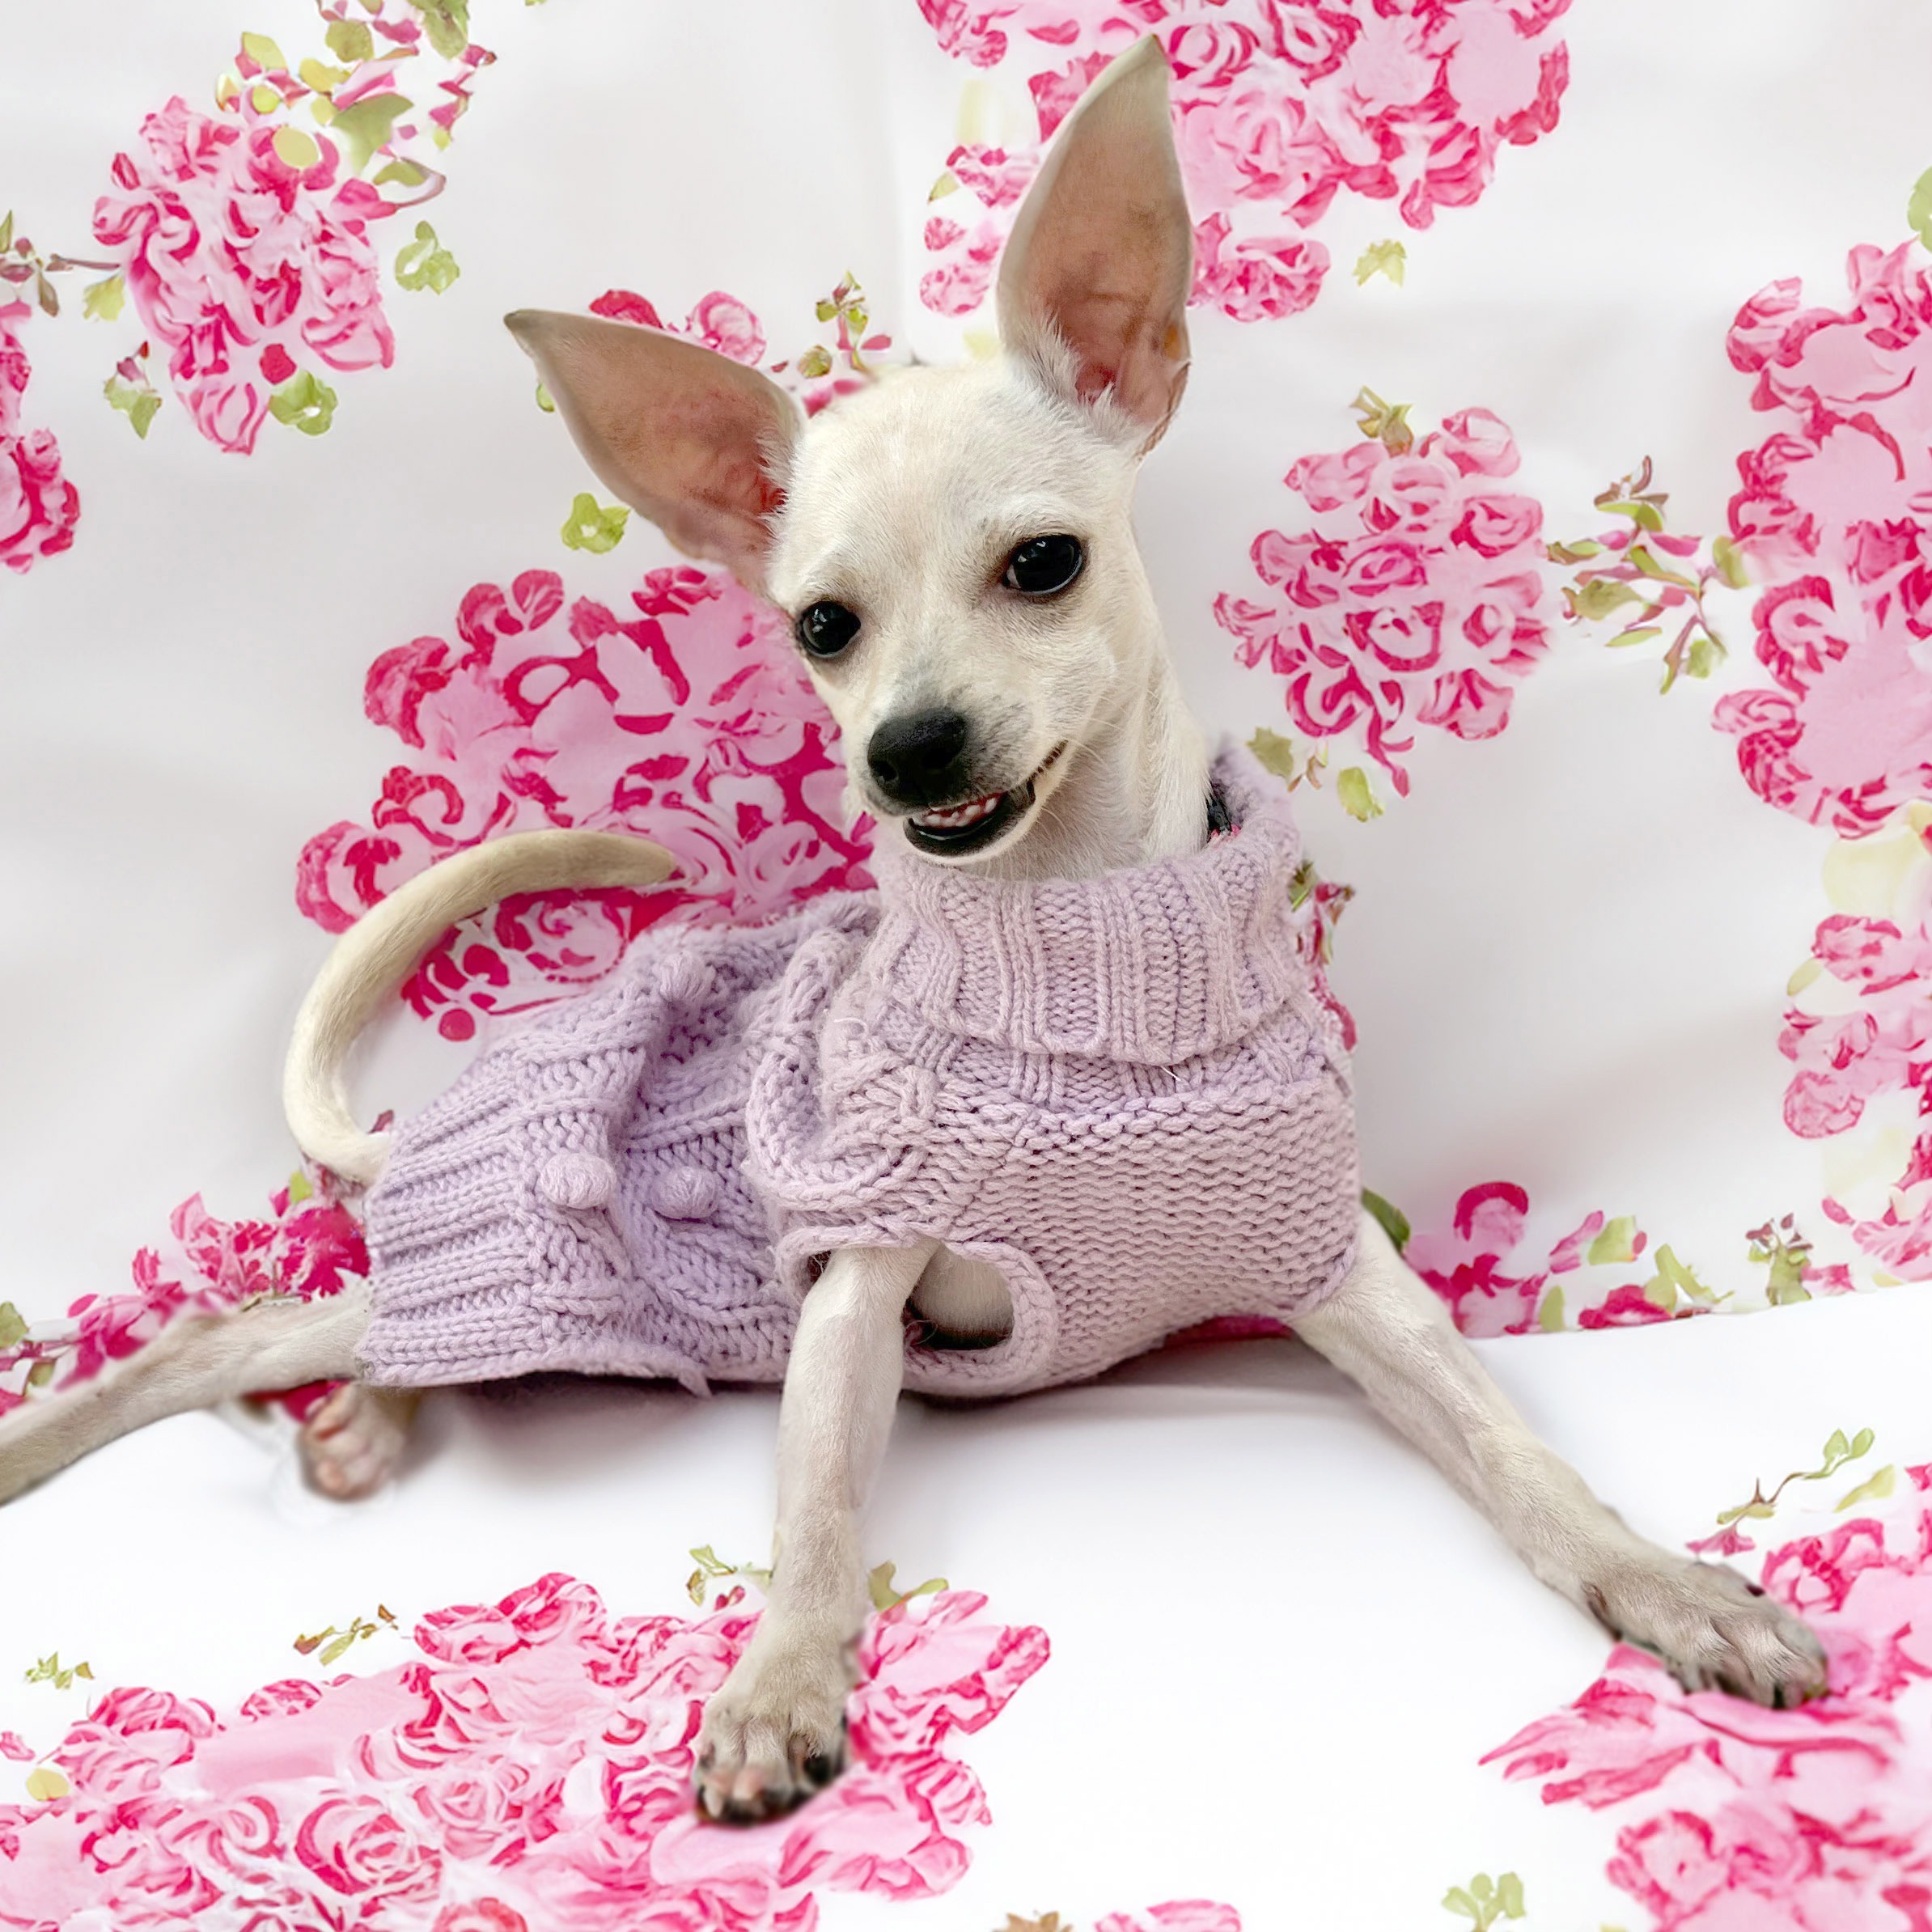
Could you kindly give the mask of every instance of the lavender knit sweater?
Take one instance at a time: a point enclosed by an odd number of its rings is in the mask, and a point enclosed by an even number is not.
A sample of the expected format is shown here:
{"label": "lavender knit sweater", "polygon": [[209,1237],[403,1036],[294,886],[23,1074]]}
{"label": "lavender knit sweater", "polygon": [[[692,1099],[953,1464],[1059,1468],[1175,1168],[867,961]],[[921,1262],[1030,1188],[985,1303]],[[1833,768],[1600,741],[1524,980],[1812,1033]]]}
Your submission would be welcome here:
{"label": "lavender knit sweater", "polygon": [[933,1237],[998,1266],[1015,1303],[1010,1337],[985,1350],[908,1347],[907,1384],[931,1394],[1001,1395],[1088,1377],[1197,1321],[1231,1314],[1291,1318],[1324,1299],[1353,1260],[1358,1190],[1347,1067],[1334,1023],[1312,995],[1290,905],[1299,844],[1281,790],[1243,752],[1223,752],[1216,780],[1237,829],[1188,856],[1075,882],[995,883],[924,864],[888,838],[876,857],[879,892],[819,900],[794,916],[759,929],[682,928],[643,936],[605,984],[506,1033],[443,1097],[402,1128],[367,1210],[376,1306],[362,1356],[372,1382],[422,1386],[560,1369],[675,1378],[687,1385],[781,1379],[799,1302],[829,1250]]}

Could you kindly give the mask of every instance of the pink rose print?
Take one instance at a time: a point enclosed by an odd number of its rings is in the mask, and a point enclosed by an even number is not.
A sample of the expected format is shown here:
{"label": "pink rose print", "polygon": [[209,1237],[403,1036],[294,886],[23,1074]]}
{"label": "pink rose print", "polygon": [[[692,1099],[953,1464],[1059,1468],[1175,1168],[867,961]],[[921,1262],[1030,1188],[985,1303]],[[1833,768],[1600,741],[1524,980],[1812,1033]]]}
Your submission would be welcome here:
{"label": "pink rose print", "polygon": [[528,1932],[528,1923],[521,1913],[494,1898],[484,1898],[447,1907],[436,1918],[431,1932]]}
{"label": "pink rose print", "polygon": [[[466,10],[366,0],[351,12],[333,0],[317,0],[328,60],[286,56],[272,40],[249,32],[216,91],[217,114],[203,116],[176,96],[143,122],[138,146],[113,159],[113,189],[95,204],[95,236],[113,253],[142,327],[168,354],[169,372],[197,429],[223,450],[248,453],[269,411],[311,435],[328,429],[337,398],[319,371],[351,372],[391,363],[394,351],[369,224],[437,195],[444,182],[437,161],[468,104],[476,73],[495,57],[468,40]],[[407,287],[448,286],[398,258],[397,278]],[[415,257],[435,249],[434,234],[419,228]],[[458,272],[445,251],[434,257],[448,278]]]}
{"label": "pink rose print", "polygon": [[[925,243],[937,262],[922,280],[922,300],[943,315],[967,314],[985,300],[999,246],[1049,139],[1099,69],[1145,33],[1158,34],[1170,60],[1176,134],[1191,206],[1197,217],[1196,301],[1250,322],[1294,313],[1316,299],[1328,265],[1328,251],[1308,235],[1341,191],[1393,203],[1409,227],[1428,227],[1438,208],[1469,205],[1486,189],[1503,145],[1529,145],[1554,128],[1567,76],[1567,50],[1551,32],[1569,1],[1445,0],[1423,6],[1346,0],[1320,5],[1294,0],[1013,0],[985,6],[964,0],[919,0],[921,11],[947,53],[983,70],[1016,61],[1035,101],[1039,138],[1013,150],[964,146],[948,156]],[[976,204],[962,214],[950,197],[963,192]]]}
{"label": "pink rose print", "polygon": [[1857,1002],[1849,1011],[1820,1016],[1794,1008],[1788,1011],[1780,1048],[1799,1069],[1787,1088],[1785,1118],[1794,1132],[1810,1138],[1836,1133],[1858,1123],[1869,1099],[1887,1091],[1917,1090],[1927,1099],[1921,1111],[1931,1110],[1932,1011],[1927,1010],[1923,984],[1932,971],[1932,934],[1921,922],[1908,934],[1890,921],[1834,914],[1820,923],[1813,942],[1813,958],[1827,974],[1852,991]]}
{"label": "pink rose print", "polygon": [[1231,1906],[1201,1900],[1175,1900],[1150,1907],[1142,1912],[1109,1913],[1095,1924],[1095,1932],[1242,1932],[1241,1917]]}
{"label": "pink rose print", "polygon": [[[327,1173],[315,1170],[299,1173],[271,1197],[271,1218],[224,1222],[210,1214],[198,1194],[180,1205],[170,1218],[171,1240],[161,1248],[143,1248],[133,1257],[132,1291],[116,1295],[83,1295],[70,1307],[65,1323],[36,1324],[10,1347],[0,1348],[0,1414],[48,1386],[66,1388],[95,1375],[108,1362],[124,1359],[151,1341],[170,1320],[185,1311],[229,1311],[264,1295],[294,1295],[304,1300],[339,1292],[347,1278],[365,1275],[368,1264],[361,1227]],[[310,1392],[295,1392],[289,1403],[299,1413]]]}
{"label": "pink rose print", "polygon": [[301,1820],[293,1843],[296,1858],[328,1889],[352,1898],[433,1896],[439,1879],[439,1862],[375,1796],[327,1799]]}
{"label": "pink rose print", "polygon": [[1644,1654],[1619,1646],[1604,1675],[1566,1710],[1530,1725],[1488,1756],[1510,1779],[1539,1779],[1544,1803],[1578,1803],[1610,1815],[1619,1828],[1608,1876],[1673,1932],[1735,1932],[1762,1925],[1808,1932],[1880,1925],[1909,1932],[1932,1922],[1932,1753],[1922,1721],[1906,1721],[1900,1700],[1932,1675],[1932,1511],[1888,1524],[1866,1518],[1783,1544],[1766,1559],[1761,1578],[1769,1592],[1810,1620],[1830,1654],[1830,1694],[1795,1711],[1765,1711],[1714,1693],[1685,1694]]}
{"label": "pink rose print", "polygon": [[739,299],[716,290],[701,298],[690,313],[682,329],[673,328],[661,320],[655,306],[646,299],[626,290],[610,290],[590,303],[591,312],[611,319],[625,320],[686,336],[738,362],[756,366],[765,351],[765,340],[757,318]]}
{"label": "pink rose print", "polygon": [[[123,1929],[194,1925],[231,1932],[413,1926],[452,1932],[622,1932],[642,1921],[701,1932],[808,1932],[828,1892],[927,1898],[955,1885],[971,1860],[963,1833],[989,1819],[984,1791],[955,1752],[958,1739],[990,1723],[1049,1654],[1044,1633],[990,1621],[981,1596],[951,1590],[875,1616],[861,1646],[862,1682],[851,1705],[854,1769],[795,1816],[747,1831],[701,1824],[688,1795],[697,1714],[731,1667],[758,1621],[735,1590],[705,1617],[610,1617],[588,1585],[553,1574],[489,1607],[455,1607],[423,1620],[412,1660],[371,1676],[268,1688],[228,1714],[152,1691],[113,1692],[50,1755],[73,1790],[50,1803],[0,1807],[1,1917],[26,1926],[71,1922],[84,1911]],[[1239,1932],[1228,1909],[1184,1903],[1105,1921],[1111,1932]]]}
{"label": "pink rose print", "polygon": [[1216,621],[1235,638],[1241,663],[1266,667],[1284,680],[1286,710],[1300,731],[1316,739],[1355,730],[1400,794],[1409,788],[1401,756],[1413,747],[1413,725],[1431,725],[1466,739],[1494,736],[1508,722],[1511,684],[1532,671],[1548,647],[1549,602],[1543,574],[1542,511],[1535,500],[1501,486],[1520,461],[1507,429],[1488,411],[1464,410],[1412,446],[1399,409],[1381,421],[1381,439],[1297,460],[1285,479],[1319,519],[1302,532],[1263,531],[1250,553],[1267,595],[1261,602],[1226,592],[1215,600]]}
{"label": "pink rose print", "polygon": [[1525,1191],[1513,1184],[1497,1181],[1468,1189],[1459,1197],[1450,1230],[1414,1232],[1405,1248],[1405,1258],[1447,1303],[1460,1330],[1479,1336],[1531,1332],[1549,1275],[1546,1266],[1521,1276],[1510,1276],[1501,1265],[1521,1242],[1530,1202]]}
{"label": "pink rose print", "polygon": [[[818,321],[835,324],[832,347],[816,342],[799,354],[768,363],[765,369],[797,396],[809,416],[837,398],[863,387],[873,371],[862,356],[889,350],[892,338],[886,333],[868,333],[871,319],[863,290],[848,275],[815,305]],[[681,327],[663,321],[657,306],[644,295],[616,288],[605,291],[589,304],[592,313],[682,335],[735,360],[756,367],[769,346],[760,320],[742,300],[718,290],[701,297]]]}
{"label": "pink rose print", "polygon": [[[1916,243],[1887,252],[1862,244],[1848,258],[1850,304],[1843,310],[1804,305],[1798,281],[1775,282],[1739,309],[1727,339],[1733,364],[1755,379],[1752,405],[1772,417],[1772,434],[1737,460],[1742,486],[1730,505],[1733,541],[1769,586],[1755,605],[1756,651],[1771,684],[1727,695],[1715,708],[1714,723],[1735,735],[1745,782],[1768,803],[1849,841],[1871,837],[1932,787],[1932,446],[1917,398],[1932,375],[1932,276]],[[1794,1066],[1784,1100],[1786,1125],[1804,1138],[1828,1138],[1856,1126],[1875,1098],[1900,1092],[1928,1101],[1925,987],[1932,977],[1932,916],[1918,906],[1897,921],[1833,915],[1819,926],[1812,955],[1841,994],[1832,1012],[1788,1009],[1779,1046]],[[1920,1137],[1880,1215],[1861,1219],[1842,1202],[1827,1199],[1823,1208],[1880,1265],[1904,1279],[1932,1275],[1932,1137]]]}
{"label": "pink rose print", "polygon": [[[1667,1244],[1655,1246],[1632,1217],[1612,1218],[1596,1210],[1544,1253],[1523,1245],[1531,1203],[1525,1188],[1500,1180],[1472,1186],[1460,1196],[1447,1227],[1425,1224],[1406,1233],[1405,1258],[1445,1300],[1462,1332],[1480,1337],[1560,1328],[1640,1325],[1708,1312],[1717,1303],[1715,1293]],[[1809,1245],[1789,1216],[1748,1231],[1744,1238],[1748,1260],[1768,1268],[1764,1298],[1773,1305],[1847,1290],[1843,1268],[1813,1265]],[[1383,1204],[1400,1234],[1406,1219]],[[1733,1293],[1727,1305],[1757,1305]]]}
{"label": "pink rose print", "polygon": [[417,755],[387,773],[366,825],[340,822],[309,840],[298,863],[296,901],[307,916],[335,932],[441,854],[506,832],[557,825],[628,830],[663,843],[680,862],[679,877],[658,892],[523,895],[459,927],[432,952],[405,989],[411,1005],[451,1039],[471,1037],[477,1015],[520,1011],[607,972],[635,934],[667,914],[756,922],[816,893],[867,887],[868,823],[846,828],[835,730],[795,661],[780,618],[725,576],[684,567],[650,571],[631,596],[628,616],[589,598],[567,599],[561,578],[545,570],[472,587],[460,602],[452,640],[426,635],[382,654],[368,672],[365,708]]}
{"label": "pink rose print", "polygon": [[1768,803],[1851,839],[1867,834],[1932,786],[1932,561],[1924,544],[1932,503],[1932,450],[1917,400],[1932,372],[1932,279],[1914,243],[1887,253],[1869,245],[1853,248],[1847,267],[1852,302],[1845,311],[1803,307],[1797,281],[1774,282],[1739,310],[1727,340],[1733,365],[1756,379],[1752,405],[1774,418],[1772,434],[1737,460],[1742,486],[1730,504],[1732,538],[1760,576],[1774,583],[1756,606],[1756,651],[1773,686],[1727,695],[1714,722],[1739,738],[1739,763],[1748,783]]}
{"label": "pink rose print", "polygon": [[[1857,1125],[1872,1099],[1892,1092],[1916,1095],[1920,1115],[1932,1110],[1932,1019],[1926,996],[1932,967],[1932,909],[1904,930],[1892,921],[1835,914],[1820,923],[1813,943],[1813,960],[1853,998],[1846,1010],[1817,1013],[1795,1006],[1787,1010],[1778,1044],[1796,1069],[1786,1088],[1784,1117],[1794,1133],[1811,1139],[1835,1135]],[[1828,1197],[1823,1211],[1835,1222],[1849,1228],[1860,1248],[1901,1280],[1932,1276],[1932,1134],[1919,1135],[1880,1218],[1859,1221],[1843,1203]]]}
{"label": "pink rose print", "polygon": [[123,255],[125,281],[144,328],[170,352],[169,372],[198,430],[225,451],[251,451],[274,389],[305,362],[349,371],[391,362],[394,340],[382,310],[377,261],[366,225],[396,211],[372,186],[354,177],[326,129],[311,135],[261,118],[245,94],[239,118],[217,120],[195,112],[177,96],[143,123],[139,149],[114,159],[115,189],[95,205],[95,239]]}
{"label": "pink rose print", "polygon": [[62,475],[59,446],[51,430],[23,426],[20,404],[30,379],[30,365],[17,332],[32,311],[26,301],[0,302],[0,561],[18,573],[70,547],[79,515],[79,492]]}
{"label": "pink rose print", "polygon": [[1214,214],[1195,227],[1195,300],[1214,304],[1236,321],[1273,320],[1304,308],[1314,300],[1330,261],[1327,249],[1318,241],[1300,235],[1249,236],[1230,242],[1231,226],[1224,214]]}

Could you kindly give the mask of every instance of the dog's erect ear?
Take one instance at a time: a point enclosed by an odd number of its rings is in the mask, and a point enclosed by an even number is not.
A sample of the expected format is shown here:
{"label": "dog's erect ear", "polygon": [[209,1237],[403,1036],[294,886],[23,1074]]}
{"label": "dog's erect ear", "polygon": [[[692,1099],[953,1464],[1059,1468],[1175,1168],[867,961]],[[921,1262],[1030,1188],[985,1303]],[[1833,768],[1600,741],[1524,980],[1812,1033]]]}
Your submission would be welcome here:
{"label": "dog's erect ear", "polygon": [[1192,231],[1170,121],[1167,62],[1158,41],[1150,36],[1115,60],[1091,86],[1063,126],[1021,209],[1000,264],[997,302],[1002,337],[1009,349],[1054,366],[1049,337],[1057,336],[1073,353],[1077,391],[1089,401],[1111,388],[1115,403],[1157,440],[1181,397],[1189,358],[1184,311],[1192,284]]}
{"label": "dog's erect ear", "polygon": [[782,504],[788,455],[799,426],[797,410],[786,394],[761,373],[689,341],[639,324],[547,311],[519,311],[505,317],[506,325],[537,365],[542,380],[584,457],[604,485],[659,526],[676,546],[689,555],[726,564],[748,588],[761,591],[773,514]]}

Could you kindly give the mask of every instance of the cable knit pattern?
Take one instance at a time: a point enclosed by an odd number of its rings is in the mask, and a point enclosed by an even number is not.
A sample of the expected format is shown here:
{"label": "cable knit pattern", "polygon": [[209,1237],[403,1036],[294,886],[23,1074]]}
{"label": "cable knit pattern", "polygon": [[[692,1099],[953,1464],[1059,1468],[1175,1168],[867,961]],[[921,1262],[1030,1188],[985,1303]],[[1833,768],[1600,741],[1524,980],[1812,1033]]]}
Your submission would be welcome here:
{"label": "cable knit pattern", "polygon": [[687,1385],[781,1378],[799,1301],[833,1248],[932,1238],[997,1265],[1015,1302],[1010,1337],[984,1350],[908,1346],[908,1386],[934,1394],[1002,1395],[1088,1377],[1205,1318],[1239,1314],[1293,1319],[1332,1292],[1353,1258],[1358,1192],[1347,1064],[1332,1023],[1311,994],[1290,896],[1299,846],[1285,796],[1244,752],[1226,750],[1215,773],[1236,830],[1188,856],[1082,881],[995,882],[925,864],[888,839],[875,858],[879,892],[825,898],[770,926],[648,933],[602,987],[523,1023],[397,1135],[388,1169],[367,1203],[376,1309],[362,1351],[371,1380],[415,1386],[559,1369],[676,1378]]}

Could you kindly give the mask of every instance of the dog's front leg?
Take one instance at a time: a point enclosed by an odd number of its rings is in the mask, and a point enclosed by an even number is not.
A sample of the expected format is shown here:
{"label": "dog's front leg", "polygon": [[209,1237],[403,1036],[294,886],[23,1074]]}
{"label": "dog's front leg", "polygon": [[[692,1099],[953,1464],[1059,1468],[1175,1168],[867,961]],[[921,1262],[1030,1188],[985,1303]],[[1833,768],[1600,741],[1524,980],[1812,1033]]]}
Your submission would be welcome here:
{"label": "dog's front leg", "polygon": [[903,1309],[935,1244],[899,1248],[851,1248],[836,1252],[804,1300],[786,1374],[779,1421],[778,1512],[767,1607],[742,1658],[705,1710],[696,1768],[699,1801],[710,1817],[750,1823],[778,1815],[810,1796],[844,1768],[845,1701],[855,1676],[856,1645],[869,1602],[857,1519],[884,1450],[903,1375]]}
{"label": "dog's front leg", "polygon": [[1540,1579],[1586,1610],[1613,1635],[1654,1652],[1688,1689],[1718,1688],[1765,1705],[1792,1705],[1824,1689],[1824,1652],[1809,1630],[1732,1570],[1673,1554],[1638,1536],[1593,1495],[1578,1473],[1534,1436],[1458,1334],[1441,1299],[1401,1260],[1379,1224],[1364,1215],[1358,1260],[1341,1288],[1320,1311],[1296,1322],[1296,1332],[1360,1384],[1379,1411],[1428,1455],[1487,1516]]}

